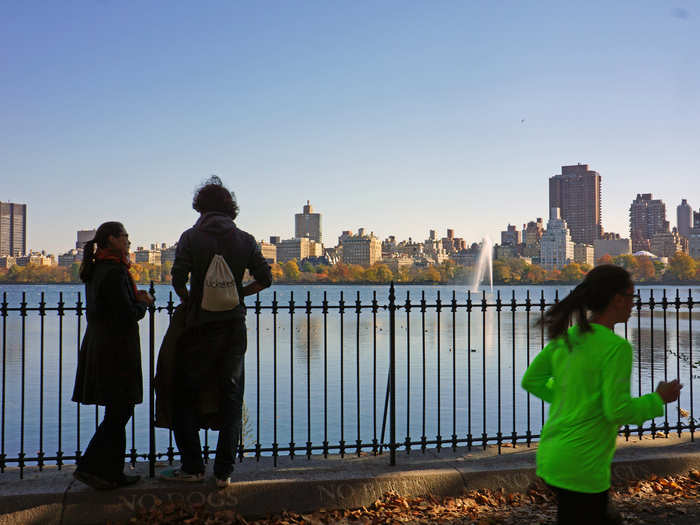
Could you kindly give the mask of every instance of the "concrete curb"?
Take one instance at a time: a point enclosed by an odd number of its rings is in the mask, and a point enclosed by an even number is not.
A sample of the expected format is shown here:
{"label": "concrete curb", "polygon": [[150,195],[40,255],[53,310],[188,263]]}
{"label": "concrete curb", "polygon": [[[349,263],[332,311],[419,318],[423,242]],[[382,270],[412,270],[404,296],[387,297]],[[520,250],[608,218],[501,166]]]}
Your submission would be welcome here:
{"label": "concrete curb", "polygon": [[[296,458],[280,458],[280,465],[274,469],[269,461],[245,461],[237,467],[236,477],[241,480],[226,489],[218,490],[211,478],[199,483],[163,482],[148,479],[131,488],[105,492],[94,491],[71,479],[72,468],[52,473],[37,473],[34,479],[13,482],[11,490],[1,477],[0,486],[0,524],[87,524],[127,520],[137,511],[168,503],[202,504],[214,510],[232,509],[246,516],[259,516],[284,510],[299,512],[367,506],[387,492],[394,491],[405,496],[457,496],[468,490],[481,488],[502,489],[508,492],[522,492],[535,480],[535,448],[502,449],[505,454],[498,456],[495,445],[484,450],[432,450],[425,453],[399,454],[397,467],[389,467],[387,456],[316,459]],[[684,437],[621,443],[612,468],[614,481],[638,479],[653,473],[660,475],[682,474],[693,468],[700,468],[700,445]],[[138,465],[142,475],[147,466]],[[46,480],[53,474],[54,480]]]}

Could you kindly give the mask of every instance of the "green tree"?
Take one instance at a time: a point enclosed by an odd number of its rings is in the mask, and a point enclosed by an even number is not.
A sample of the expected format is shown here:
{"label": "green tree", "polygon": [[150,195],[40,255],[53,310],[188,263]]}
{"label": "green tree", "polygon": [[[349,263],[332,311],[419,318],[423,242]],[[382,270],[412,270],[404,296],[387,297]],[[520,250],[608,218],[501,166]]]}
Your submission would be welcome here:
{"label": "green tree", "polygon": [[493,276],[494,282],[506,284],[512,282],[512,276],[510,267],[508,263],[502,260],[497,260],[493,262]]}
{"label": "green tree", "polygon": [[694,259],[687,255],[681,252],[677,252],[669,261],[669,271],[676,279],[685,281],[688,280],[693,280],[695,277],[697,264]]}
{"label": "green tree", "polygon": [[625,254],[617,256],[613,259],[614,264],[622,267],[628,271],[629,273],[633,275],[637,272],[639,264],[636,257],[630,254]]}
{"label": "green tree", "polygon": [[430,265],[421,271],[419,280],[423,282],[441,282],[441,277],[440,272],[434,265]]}
{"label": "green tree", "polygon": [[302,264],[301,271],[302,271],[306,273],[315,273],[315,269],[313,265],[308,261],[306,261]]}
{"label": "green tree", "polygon": [[394,279],[394,275],[390,268],[385,264],[377,264],[377,270],[378,282],[385,283],[392,281]]}
{"label": "green tree", "polygon": [[160,282],[164,283],[166,282],[170,282],[171,278],[171,272],[173,263],[169,261],[166,262],[161,265],[160,276]]}
{"label": "green tree", "polygon": [[284,273],[284,277],[288,280],[298,280],[300,276],[300,271],[296,261],[295,260],[291,260],[286,262],[282,265],[282,269]]}
{"label": "green tree", "polygon": [[569,282],[577,282],[581,281],[584,277],[584,273],[581,267],[578,263],[573,262],[563,267],[561,271],[561,280]]}
{"label": "green tree", "polygon": [[80,280],[80,263],[75,262],[71,264],[70,269],[70,274],[69,274],[71,283],[72,282],[79,282]]}
{"label": "green tree", "polygon": [[360,282],[365,280],[365,268],[360,265],[355,264],[348,267],[349,279],[352,282]]}

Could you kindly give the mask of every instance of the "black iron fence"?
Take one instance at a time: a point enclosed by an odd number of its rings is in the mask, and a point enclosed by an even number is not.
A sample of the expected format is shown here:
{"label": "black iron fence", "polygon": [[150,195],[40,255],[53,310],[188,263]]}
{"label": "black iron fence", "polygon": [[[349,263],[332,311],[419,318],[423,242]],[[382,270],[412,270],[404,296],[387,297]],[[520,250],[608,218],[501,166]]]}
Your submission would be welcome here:
{"label": "black iron fence", "polygon": [[[310,290],[298,301],[292,291],[284,301],[274,291],[264,303],[259,295],[248,307],[249,333],[245,422],[238,454],[239,459],[281,455],[382,454],[387,449],[390,463],[395,464],[397,451],[414,452],[432,448],[497,445],[500,454],[501,447],[536,442],[547,413],[545,403],[532,398],[519,387],[520,379],[531,358],[547,343],[543,327],[535,323],[559,297],[531,296],[529,290],[523,296],[464,292],[426,298],[426,292],[398,298],[393,283],[386,301],[377,299],[377,290],[348,299],[341,290],[338,300],[329,301],[327,290],[313,298]],[[0,471],[17,464],[22,475],[27,465],[61,465],[77,460],[93,426],[98,426],[101,408],[70,403],[76,357],[85,323],[85,307],[79,292],[75,304],[67,305],[61,292],[56,303],[48,306],[42,291],[38,303],[29,305],[24,291],[18,304],[9,304],[6,291],[2,297],[2,385],[0,445]],[[695,414],[693,338],[694,302],[690,289],[686,297],[654,294],[652,289],[646,298],[637,296],[632,319],[619,330],[637,348],[633,388],[638,395],[654,390],[657,381],[679,377],[686,386],[682,399],[646,426],[621,428],[624,437],[689,432],[694,440]],[[155,428],[153,379],[160,337],[175,306],[171,293],[167,303],[149,308],[146,332],[142,322],[142,343],[147,401],[131,418],[128,461],[148,460],[151,477],[157,460],[172,462],[177,456],[171,432]],[[204,456],[209,458],[211,432],[204,432]],[[63,343],[67,333],[71,343]]]}

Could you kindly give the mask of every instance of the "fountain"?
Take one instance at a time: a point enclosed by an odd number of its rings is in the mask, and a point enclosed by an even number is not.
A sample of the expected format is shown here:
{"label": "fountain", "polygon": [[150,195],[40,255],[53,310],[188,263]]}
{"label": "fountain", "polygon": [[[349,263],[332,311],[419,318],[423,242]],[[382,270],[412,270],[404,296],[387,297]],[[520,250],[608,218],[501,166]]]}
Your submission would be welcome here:
{"label": "fountain", "polygon": [[472,292],[477,292],[479,287],[485,276],[485,273],[488,267],[490,290],[491,294],[493,291],[493,244],[489,237],[484,237],[482,241],[480,253],[474,274],[474,280],[471,289]]}

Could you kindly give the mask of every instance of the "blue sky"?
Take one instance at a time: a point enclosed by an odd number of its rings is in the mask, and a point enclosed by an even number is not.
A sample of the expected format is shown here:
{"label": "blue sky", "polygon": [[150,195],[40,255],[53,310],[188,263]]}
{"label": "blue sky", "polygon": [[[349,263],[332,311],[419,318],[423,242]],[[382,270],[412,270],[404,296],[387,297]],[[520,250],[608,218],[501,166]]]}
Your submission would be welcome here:
{"label": "blue sky", "polygon": [[125,223],[135,245],[174,241],[197,217],[190,204],[194,187],[210,174],[218,174],[237,195],[241,209],[238,224],[259,238],[293,236],[293,217],[308,199],[323,216],[324,242],[334,245],[341,230],[364,227],[382,237],[425,239],[429,229],[453,228],[470,242],[538,217],[547,217],[547,179],[564,164],[587,163],[603,176],[603,223],[605,230],[628,234],[628,209],[637,192],[650,192],[666,201],[669,220],[675,225],[675,206],[685,197],[696,210],[700,207],[698,155],[700,139],[700,6],[691,2],[560,2],[380,1],[143,2],[107,1],[2,2],[0,10],[0,199],[29,204],[29,246],[57,253],[74,246],[75,232],[115,218]]}

